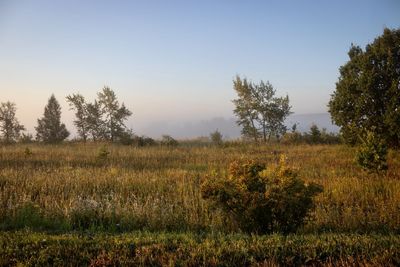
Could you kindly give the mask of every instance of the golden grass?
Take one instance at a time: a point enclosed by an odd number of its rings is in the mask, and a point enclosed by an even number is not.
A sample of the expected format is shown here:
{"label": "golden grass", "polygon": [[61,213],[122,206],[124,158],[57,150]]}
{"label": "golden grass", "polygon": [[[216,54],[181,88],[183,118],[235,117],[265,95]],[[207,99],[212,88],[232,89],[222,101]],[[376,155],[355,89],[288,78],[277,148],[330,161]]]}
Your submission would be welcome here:
{"label": "golden grass", "polygon": [[[220,148],[216,147],[181,147],[171,148],[155,147],[137,148],[106,144],[109,155],[104,160],[98,157],[99,148],[104,144],[66,144],[58,146],[32,145],[5,146],[0,148],[0,219],[3,223],[3,228],[10,228],[26,205],[31,204],[39,210],[42,217],[55,218],[65,221],[68,230],[78,227],[73,221],[88,220],[91,227],[105,229],[118,229],[125,231],[139,229],[162,230],[218,230],[227,231],[236,230],[235,226],[221,216],[218,211],[210,210],[200,194],[200,185],[207,173],[214,169],[225,170],[230,162],[237,159],[254,159],[270,163],[276,163],[280,154],[286,154],[290,166],[297,168],[302,179],[319,183],[324,187],[324,192],[317,197],[315,210],[312,217],[300,231],[304,233],[319,232],[363,232],[400,233],[400,156],[398,151],[391,151],[389,158],[389,171],[385,174],[369,174],[362,171],[354,162],[355,149],[339,145],[300,145],[296,146],[274,145],[269,146],[239,145]],[[31,155],[25,152],[27,146],[32,151]]]}

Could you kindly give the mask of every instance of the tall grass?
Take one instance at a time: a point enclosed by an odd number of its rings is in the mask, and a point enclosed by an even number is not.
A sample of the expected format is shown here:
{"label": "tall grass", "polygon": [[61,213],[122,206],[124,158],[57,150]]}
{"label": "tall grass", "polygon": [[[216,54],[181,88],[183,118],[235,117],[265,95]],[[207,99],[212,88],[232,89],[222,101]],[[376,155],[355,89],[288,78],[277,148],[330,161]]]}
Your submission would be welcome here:
{"label": "tall grass", "polygon": [[[162,231],[221,231],[226,232],[238,230],[216,210],[211,210],[201,197],[200,186],[206,174],[215,169],[223,172],[231,161],[242,158],[259,160],[269,163],[277,162],[280,154],[286,154],[290,166],[298,169],[302,180],[319,182],[324,188],[324,192],[317,197],[315,210],[308,222],[298,231],[303,234],[321,232],[386,233],[400,234],[400,156],[398,151],[392,151],[389,155],[389,172],[381,175],[364,173],[354,162],[355,149],[339,145],[309,145],[287,146],[283,145],[261,146],[235,144],[224,147],[198,146],[164,147],[150,147],[138,148],[105,144],[109,154],[102,158],[97,155],[104,144],[67,144],[54,146],[24,145],[5,146],[0,148],[0,229],[15,229],[29,227],[33,229],[58,231],[85,230],[122,232],[142,229]],[[26,153],[28,146],[30,153]]]}

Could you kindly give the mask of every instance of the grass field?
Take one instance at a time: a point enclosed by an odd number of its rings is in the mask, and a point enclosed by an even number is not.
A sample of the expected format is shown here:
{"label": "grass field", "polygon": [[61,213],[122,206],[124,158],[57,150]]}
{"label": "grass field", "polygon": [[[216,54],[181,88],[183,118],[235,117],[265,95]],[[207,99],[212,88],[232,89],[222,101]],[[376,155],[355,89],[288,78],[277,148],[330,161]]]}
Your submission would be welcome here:
{"label": "grass field", "polygon": [[[162,147],[151,147],[139,148],[107,144],[67,144],[54,146],[28,145],[4,146],[0,148],[0,265],[50,265],[54,264],[79,265],[202,265],[256,265],[263,266],[311,264],[322,265],[400,265],[400,151],[391,151],[389,155],[389,171],[385,174],[367,174],[354,164],[355,149],[339,145],[307,145],[289,146],[279,145],[261,146],[234,144],[222,147],[183,145],[174,148]],[[316,199],[316,207],[306,224],[295,234],[289,235],[251,236],[240,233],[235,224],[228,220],[217,210],[210,209],[207,203],[201,198],[200,187],[207,174],[214,170],[224,172],[231,161],[239,159],[255,159],[268,163],[276,163],[281,153],[288,157],[288,165],[297,169],[302,180],[318,182],[325,189]]]}

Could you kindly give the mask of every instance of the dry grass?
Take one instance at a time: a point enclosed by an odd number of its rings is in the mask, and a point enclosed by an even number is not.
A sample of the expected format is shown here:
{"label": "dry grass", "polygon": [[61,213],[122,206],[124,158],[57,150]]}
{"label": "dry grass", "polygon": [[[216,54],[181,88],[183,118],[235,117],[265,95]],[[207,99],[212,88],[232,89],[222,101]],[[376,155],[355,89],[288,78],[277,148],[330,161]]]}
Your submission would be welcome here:
{"label": "dry grass", "polygon": [[221,148],[213,147],[188,147],[166,148],[158,147],[136,148],[114,145],[106,145],[109,155],[104,159],[97,157],[102,144],[67,144],[59,146],[28,145],[32,154],[26,153],[26,145],[0,147],[0,220],[4,229],[23,227],[24,223],[19,222],[26,212],[36,213],[39,221],[47,218],[51,221],[60,223],[49,228],[57,230],[88,229],[128,231],[138,229],[188,231],[204,230],[209,231],[229,231],[237,230],[216,211],[210,210],[202,199],[199,188],[202,180],[213,169],[224,170],[231,161],[242,158],[250,158],[272,163],[277,161],[280,153],[286,154],[290,165],[298,169],[301,178],[322,184],[325,191],[316,198],[316,208],[312,218],[299,232],[304,233],[322,232],[391,233],[400,233],[400,157],[398,151],[391,152],[389,158],[389,170],[387,174],[379,175],[365,173],[354,164],[354,149],[338,145],[261,146],[241,145]]}

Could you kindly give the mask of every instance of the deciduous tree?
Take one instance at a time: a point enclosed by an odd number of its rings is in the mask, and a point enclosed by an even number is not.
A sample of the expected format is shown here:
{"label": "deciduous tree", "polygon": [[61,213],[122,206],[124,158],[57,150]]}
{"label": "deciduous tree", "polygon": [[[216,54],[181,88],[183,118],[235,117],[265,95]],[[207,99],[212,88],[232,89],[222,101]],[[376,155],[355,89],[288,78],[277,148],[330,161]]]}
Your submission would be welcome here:
{"label": "deciduous tree", "polygon": [[349,57],[349,61],[344,65],[340,67],[340,76],[336,86],[336,90],[332,95],[328,106],[333,122],[341,127],[341,132],[344,138],[347,142],[352,144],[360,142],[365,138],[365,132],[371,131],[390,146],[400,146],[400,29],[395,30],[385,29],[383,34],[374,40],[374,42],[366,46],[365,51],[358,46],[352,45],[348,53]]}
{"label": "deciduous tree", "polygon": [[275,97],[276,92],[272,85],[267,81],[266,83],[262,81],[258,84],[247,81],[247,78],[241,79],[238,75],[236,78],[233,82],[235,91],[239,97],[232,102],[236,105],[234,111],[238,119],[237,121],[238,125],[242,126],[242,136],[253,138],[256,142],[261,138],[264,142],[269,141],[272,136],[279,137],[287,131],[285,124],[284,126],[284,121],[290,113],[289,97],[287,95],[284,97]]}
{"label": "deciduous tree", "polygon": [[24,126],[20,124],[17,118],[16,117],[16,107],[15,103],[14,103],[7,101],[9,102],[1,103],[0,108],[0,133],[1,131],[3,141],[7,143],[15,142],[19,137],[21,131],[25,130]]}
{"label": "deciduous tree", "polygon": [[71,109],[76,111],[75,112],[75,116],[76,118],[73,123],[77,129],[78,134],[81,139],[85,142],[86,142],[89,132],[88,120],[89,114],[88,115],[87,102],[86,104],[85,99],[82,95],[78,94],[74,94],[66,97],[66,98],[69,103]]}
{"label": "deciduous tree", "polygon": [[127,109],[124,104],[120,105],[115,94],[113,90],[108,87],[104,87],[102,91],[98,93],[98,97],[99,101],[98,101],[101,106],[102,111],[105,117],[106,131],[107,137],[108,135],[109,140],[114,141],[123,134],[126,128],[124,121],[133,113]]}

